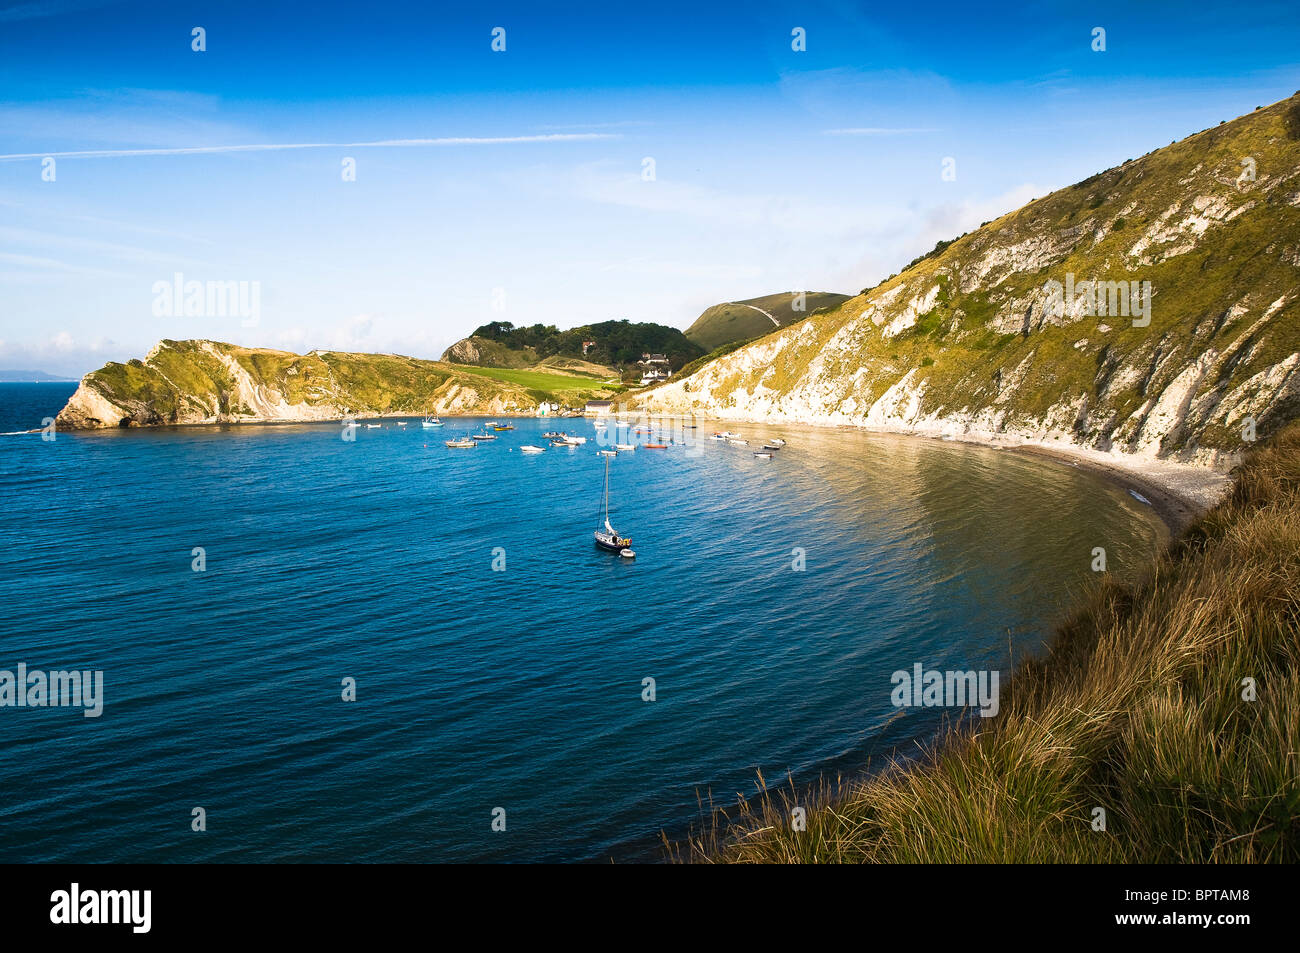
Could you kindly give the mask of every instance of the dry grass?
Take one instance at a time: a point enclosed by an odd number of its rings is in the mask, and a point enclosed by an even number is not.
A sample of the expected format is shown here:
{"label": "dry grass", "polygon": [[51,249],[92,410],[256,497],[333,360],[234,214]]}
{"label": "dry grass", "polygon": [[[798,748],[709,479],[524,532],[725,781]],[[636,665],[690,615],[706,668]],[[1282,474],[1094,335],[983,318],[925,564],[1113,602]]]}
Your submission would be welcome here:
{"label": "dry grass", "polygon": [[[1251,454],[1238,472],[1231,496],[1182,536],[1137,586],[1101,585],[1078,614],[1059,631],[1050,655],[1021,666],[1004,687],[1001,714],[991,719],[969,718],[946,729],[922,761],[894,764],[866,780],[826,782],[804,791],[789,783],[774,791],[761,781],[759,795],[722,811],[702,804],[702,828],[685,842],[664,845],[672,860],[715,862],[929,862],[1124,863],[1297,862],[1300,847],[1300,424],[1293,424]],[[793,807],[807,809],[807,829],[792,830]],[[1093,810],[1105,808],[1106,830],[1093,830]],[[1255,679],[1255,701],[1243,699],[1243,679]]]}

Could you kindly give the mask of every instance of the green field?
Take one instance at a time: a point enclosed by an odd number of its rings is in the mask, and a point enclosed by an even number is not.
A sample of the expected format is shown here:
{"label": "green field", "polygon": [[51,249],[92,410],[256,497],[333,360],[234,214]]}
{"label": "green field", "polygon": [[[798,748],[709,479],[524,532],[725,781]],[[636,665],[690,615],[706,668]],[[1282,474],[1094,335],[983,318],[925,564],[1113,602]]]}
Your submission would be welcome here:
{"label": "green field", "polygon": [[570,391],[590,391],[601,389],[600,382],[592,378],[530,370],[482,367],[467,365],[457,365],[457,369],[482,376],[519,385],[534,390],[556,393]]}

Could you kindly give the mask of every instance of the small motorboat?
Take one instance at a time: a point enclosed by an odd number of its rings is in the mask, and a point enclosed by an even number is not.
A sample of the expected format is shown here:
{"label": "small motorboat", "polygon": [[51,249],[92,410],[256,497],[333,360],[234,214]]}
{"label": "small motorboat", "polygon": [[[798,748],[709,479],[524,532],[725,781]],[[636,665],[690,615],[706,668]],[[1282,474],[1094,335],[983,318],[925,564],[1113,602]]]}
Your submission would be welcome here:
{"label": "small motorboat", "polygon": [[396,426],[400,427],[404,427],[408,425],[408,422],[404,421],[397,421]]}
{"label": "small motorboat", "polygon": [[493,428],[496,431],[511,431],[515,429],[513,425],[506,424],[504,425],[494,425]]}
{"label": "small motorboat", "polygon": [[780,447],[769,443],[762,445],[762,450],[769,451],[775,451],[780,449]]}
{"label": "small motorboat", "polygon": [[588,441],[586,437],[574,436],[569,436],[565,438],[567,441],[576,445],[584,444]]}
{"label": "small motorboat", "polygon": [[597,450],[598,455],[609,457],[617,456],[617,451],[611,450]]}
{"label": "small motorboat", "polygon": [[567,438],[567,434],[564,432],[549,431],[542,434],[542,437],[546,439],[563,439]]}
{"label": "small motorboat", "polygon": [[569,448],[571,449],[576,448],[577,445],[564,440],[554,440],[550,442],[550,446],[554,448]]}
{"label": "small motorboat", "polygon": [[544,452],[545,448],[532,445],[524,445],[519,448],[522,453],[531,454]]}
{"label": "small motorboat", "polygon": [[366,424],[367,429],[381,429],[382,425],[380,424]]}
{"label": "small motorboat", "polygon": [[443,426],[443,424],[439,417],[435,415],[430,415],[425,417],[422,422],[422,428],[426,429],[430,429]]}
{"label": "small motorboat", "polygon": [[497,439],[496,435],[484,433],[482,434],[477,434],[471,435],[471,439],[475,441],[488,441]]}
{"label": "small motorboat", "polygon": [[777,448],[783,447],[786,445],[786,441],[784,439],[776,438],[772,438],[767,442],[771,445]]}
{"label": "small motorboat", "polygon": [[748,440],[733,437],[732,438],[728,438],[728,442],[733,445],[744,446],[748,446]]}
{"label": "small motorboat", "polygon": [[614,446],[616,451],[630,452],[635,450],[636,446],[635,444],[615,444]]}
{"label": "small motorboat", "polygon": [[468,438],[458,438],[460,439],[449,440],[444,442],[446,447],[460,449],[476,447],[476,442],[472,439]]}
{"label": "small motorboat", "polygon": [[619,552],[620,556],[624,558],[631,559],[635,558],[636,554],[632,549],[628,548],[624,548]]}
{"label": "small motorboat", "polygon": [[647,449],[667,449],[668,445],[659,443],[647,443],[642,446]]}
{"label": "small motorboat", "polygon": [[773,459],[773,453],[769,451],[762,450],[753,452],[754,458],[767,459]]}

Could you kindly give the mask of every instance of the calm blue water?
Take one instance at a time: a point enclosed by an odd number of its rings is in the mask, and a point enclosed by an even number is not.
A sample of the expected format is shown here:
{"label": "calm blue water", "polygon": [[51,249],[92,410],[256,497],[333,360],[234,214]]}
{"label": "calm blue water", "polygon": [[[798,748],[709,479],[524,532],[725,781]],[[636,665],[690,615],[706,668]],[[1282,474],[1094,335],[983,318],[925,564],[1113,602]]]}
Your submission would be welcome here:
{"label": "calm blue water", "polygon": [[[753,790],[755,772],[810,781],[823,771],[853,770],[936,727],[937,709],[892,716],[889,675],[898,668],[1005,668],[1009,652],[1035,648],[1088,577],[1092,546],[1106,546],[1112,571],[1131,572],[1149,557],[1158,534],[1149,510],[1083,472],[1044,460],[932,441],[782,427],[791,445],[770,462],[723,443],[620,455],[612,465],[614,525],[634,538],[635,562],[598,552],[592,544],[603,470],[595,445],[529,457],[513,449],[557,425],[593,435],[590,422],[524,420],[493,444],[458,452],[440,443],[477,422],[452,422],[439,433],[386,425],[343,442],[338,424],[224,427],[0,437],[0,669],[103,669],[105,714],[92,720],[71,709],[0,708],[0,861],[571,860],[655,858],[659,831],[679,836],[697,815],[697,793],[724,801]],[[37,425],[61,406],[70,385],[0,385],[0,430]],[[190,832],[192,807],[206,808],[208,832]],[[340,700],[342,678],[357,679],[358,701]],[[507,831],[491,831],[491,810],[506,808]],[[207,571],[192,572],[192,548],[206,548]],[[644,677],[657,679],[657,701],[641,700]],[[793,547],[806,549],[806,571],[791,570]],[[492,571],[493,547],[505,548],[506,571]]]}

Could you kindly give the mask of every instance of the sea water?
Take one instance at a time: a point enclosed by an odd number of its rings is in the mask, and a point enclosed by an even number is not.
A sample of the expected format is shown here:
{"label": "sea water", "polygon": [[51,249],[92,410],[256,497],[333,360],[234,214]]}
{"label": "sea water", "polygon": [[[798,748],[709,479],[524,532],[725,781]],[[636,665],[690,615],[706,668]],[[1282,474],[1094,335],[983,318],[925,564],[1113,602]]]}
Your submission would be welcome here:
{"label": "sea water", "polygon": [[[1109,573],[1134,574],[1150,562],[1160,532],[1149,508],[1084,471],[1052,461],[955,443],[810,428],[730,424],[751,446],[712,441],[619,454],[610,465],[610,520],[637,553],[631,560],[595,548],[605,462],[590,420],[525,419],[474,450],[446,449],[443,440],[479,429],[481,418],[426,431],[417,418],[349,432],[338,424],[213,426],[0,436],[0,669],[102,671],[102,714],[89,718],[73,707],[0,707],[0,861],[559,861],[656,859],[660,833],[679,838],[699,816],[698,798],[725,804],[754,791],[756,775],[805,783],[915,750],[953,710],[893,705],[891,674],[912,669],[999,671],[1042,645],[1094,575],[1094,548],[1105,548]],[[58,412],[71,386],[0,384],[0,430],[28,429]],[[556,427],[589,437],[587,445],[526,456],[517,449]],[[751,453],[769,435],[789,440],[769,461]]]}

